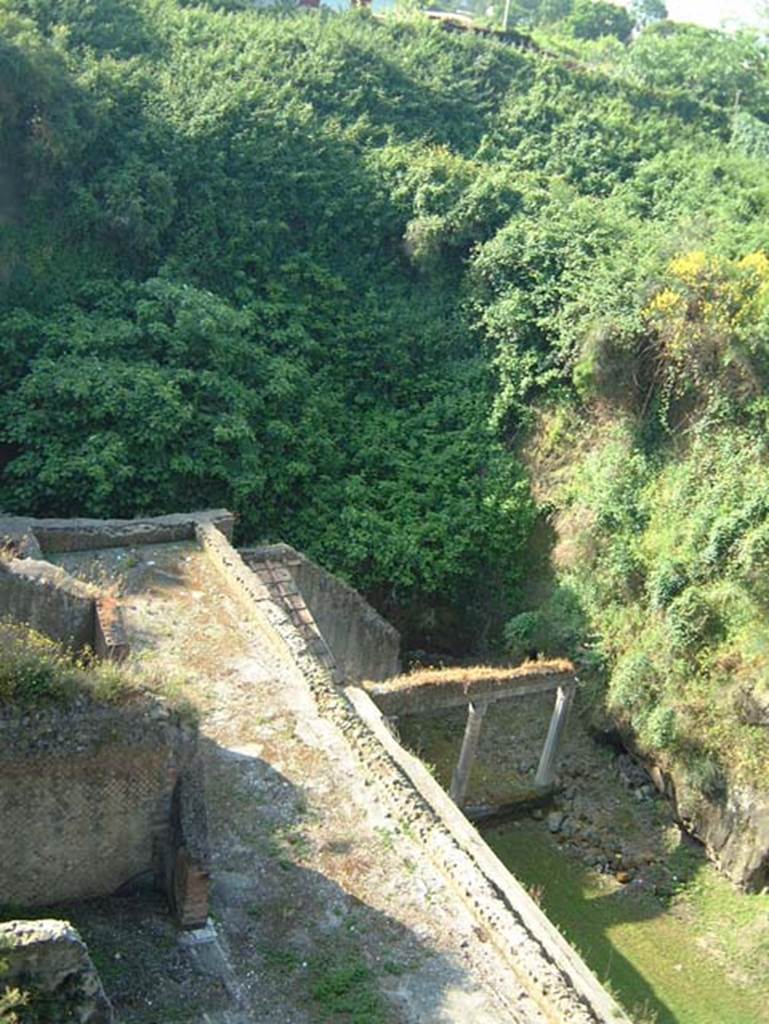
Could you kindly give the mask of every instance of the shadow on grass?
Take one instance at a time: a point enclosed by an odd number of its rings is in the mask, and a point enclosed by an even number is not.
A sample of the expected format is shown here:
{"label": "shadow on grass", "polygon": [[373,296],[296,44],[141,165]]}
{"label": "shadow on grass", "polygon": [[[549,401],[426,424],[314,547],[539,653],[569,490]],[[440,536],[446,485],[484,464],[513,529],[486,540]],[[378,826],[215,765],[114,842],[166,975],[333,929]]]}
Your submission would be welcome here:
{"label": "shadow on grass", "polygon": [[[680,922],[671,931],[665,927],[650,929],[645,948],[633,962],[621,952],[612,932],[629,924],[641,924],[663,918],[668,909],[665,902],[649,892],[639,892],[628,886],[603,892],[594,872],[556,848],[535,823],[522,821],[495,825],[484,830],[484,835],[491,847],[522,883],[534,893],[542,908],[580,953],[602,983],[612,991],[637,1022],[661,1024],[679,1024],[680,1018],[663,996],[666,986],[650,979],[643,971],[644,951],[664,964],[665,958],[687,960],[686,944],[670,948]],[[705,863],[705,856],[687,851],[680,855],[680,869],[691,882]],[[720,1020],[717,1009],[714,1017],[692,1017],[698,1020]],[[675,962],[666,965],[675,971]]]}

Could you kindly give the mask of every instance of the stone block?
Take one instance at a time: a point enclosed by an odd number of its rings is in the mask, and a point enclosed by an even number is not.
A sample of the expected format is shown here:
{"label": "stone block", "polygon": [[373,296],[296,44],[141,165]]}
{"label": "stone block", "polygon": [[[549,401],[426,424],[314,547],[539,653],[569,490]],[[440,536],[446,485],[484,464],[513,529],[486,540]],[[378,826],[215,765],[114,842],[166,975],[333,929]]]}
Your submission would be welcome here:
{"label": "stone block", "polygon": [[93,645],[95,626],[95,591],[87,585],[72,578],[61,568],[47,562],[26,558],[0,559],[0,618],[4,617],[29,625],[40,632],[76,650]]}
{"label": "stone block", "polygon": [[[112,1024],[114,1018],[111,1007],[85,945],[77,932],[67,921],[50,919],[16,920],[0,923],[0,959],[5,964],[0,975],[0,986],[21,986],[32,994],[45,993],[59,1010],[61,1019],[76,1019],[82,1024]],[[57,1019],[53,1015],[45,1019]]]}
{"label": "stone block", "polygon": [[[177,850],[185,847],[191,860],[205,874],[207,853],[206,813],[195,730],[149,698],[135,698],[125,706],[79,704],[64,708],[49,708],[31,712],[0,713],[0,903],[28,907],[110,894],[142,875],[153,876],[174,906],[170,874],[165,877],[165,859],[174,864]],[[174,807],[174,793],[184,791],[184,803]]]}

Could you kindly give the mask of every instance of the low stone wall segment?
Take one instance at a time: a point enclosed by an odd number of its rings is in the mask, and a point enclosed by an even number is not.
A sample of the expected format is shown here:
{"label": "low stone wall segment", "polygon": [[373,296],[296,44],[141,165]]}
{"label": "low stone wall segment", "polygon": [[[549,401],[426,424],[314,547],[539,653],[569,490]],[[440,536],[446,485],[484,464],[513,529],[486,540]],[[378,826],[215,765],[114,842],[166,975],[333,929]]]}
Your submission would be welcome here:
{"label": "low stone wall segment", "polygon": [[0,514],[0,556],[21,558],[42,559],[43,555],[42,550],[32,530],[28,526],[20,524],[15,525],[9,520],[3,518]]}
{"label": "low stone wall segment", "polygon": [[32,533],[45,553],[176,542],[194,539],[196,526],[201,523],[212,523],[231,540],[236,517],[227,510],[218,509],[170,515],[129,519],[90,519],[84,518],[62,519],[44,519],[0,515],[0,536]]}
{"label": "low stone wall segment", "polygon": [[0,559],[0,617],[23,623],[75,650],[93,645],[95,626],[95,589],[69,576],[62,568],[45,561],[22,558]]}
{"label": "low stone wall segment", "polygon": [[90,646],[99,657],[122,661],[129,653],[119,605],[115,599],[73,578],[64,569],[45,560],[46,553],[194,540],[197,524],[211,524],[229,538],[233,536],[234,516],[226,510],[209,510],[199,512],[131,520],[59,519],[40,519],[0,515],[0,617],[23,623],[75,650]]}
{"label": "low stone wall segment", "polygon": [[245,549],[241,553],[246,564],[256,571],[265,562],[286,567],[332,654],[341,679],[354,682],[366,679],[381,680],[389,678],[399,671],[400,638],[398,632],[353,588],[287,544],[277,544],[256,548]]}
{"label": "low stone wall segment", "polygon": [[105,595],[96,599],[94,610],[95,614],[93,648],[97,657],[105,660],[122,661],[126,659],[130,650],[121,608],[114,596],[110,595]]}
{"label": "low stone wall segment", "polygon": [[[628,1021],[625,1015],[563,938],[553,941],[554,927],[541,928],[541,912],[500,863],[495,876],[478,861],[493,854],[467,821],[462,829],[436,812],[386,746],[359,714],[328,668],[319,661],[287,614],[222,535],[208,525],[200,525],[197,538],[232,589],[273,640],[287,648],[305,678],[321,713],[339,728],[355,754],[367,779],[392,808],[396,819],[418,839],[431,860],[486,931],[537,1006],[552,1024],[591,1024]],[[475,838],[470,844],[467,829]]]}

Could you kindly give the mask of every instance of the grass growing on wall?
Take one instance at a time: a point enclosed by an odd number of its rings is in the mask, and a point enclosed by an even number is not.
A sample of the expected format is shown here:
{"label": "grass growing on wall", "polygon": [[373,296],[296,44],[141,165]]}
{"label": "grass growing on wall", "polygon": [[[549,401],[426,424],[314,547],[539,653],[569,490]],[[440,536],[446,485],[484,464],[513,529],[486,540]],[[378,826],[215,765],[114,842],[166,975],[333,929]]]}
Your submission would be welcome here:
{"label": "grass growing on wall", "polygon": [[133,697],[155,695],[165,700],[170,707],[191,721],[197,717],[182,695],[182,687],[176,678],[160,679],[139,665],[123,665],[96,660],[90,652],[74,654],[62,645],[26,625],[8,621],[0,621],[0,710],[5,706],[31,710],[70,704],[80,698],[102,703],[118,703]]}
{"label": "grass growing on wall", "polygon": [[0,624],[0,705],[16,705],[27,708],[69,703],[81,694],[100,701],[114,701],[135,685],[132,677],[117,665],[93,661],[85,656],[74,656],[60,644],[23,624],[5,622]]}

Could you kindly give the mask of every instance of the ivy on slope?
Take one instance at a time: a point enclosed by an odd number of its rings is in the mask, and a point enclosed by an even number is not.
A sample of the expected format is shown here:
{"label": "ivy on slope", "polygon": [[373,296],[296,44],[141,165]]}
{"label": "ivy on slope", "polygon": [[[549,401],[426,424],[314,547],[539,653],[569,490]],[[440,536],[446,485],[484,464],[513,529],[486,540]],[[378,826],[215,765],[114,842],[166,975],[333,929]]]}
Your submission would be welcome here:
{"label": "ivy on slope", "polygon": [[437,152],[472,153],[510,84],[532,71],[521,54],[406,26],[378,27],[361,18],[292,18],[165,4],[19,2],[2,4],[3,180],[0,335],[3,351],[0,505],[8,510],[56,514],[120,515],[222,503],[238,511],[242,538],[285,537],[352,578],[389,608],[470,601],[474,590],[508,595],[521,571],[519,552],[533,508],[516,459],[495,439],[486,422],[492,378],[461,313],[461,261],[453,258],[422,274],[403,247],[416,188],[398,178]]}
{"label": "ivy on slope", "polygon": [[[715,350],[730,369],[714,376],[694,350],[666,363],[659,340],[678,336],[652,303],[670,284],[669,264],[682,254],[703,251],[731,266],[765,246],[766,190],[760,143],[765,120],[766,56],[761,40],[652,25],[630,43],[575,38],[574,20],[546,28],[549,56],[466,34],[450,35],[417,18],[376,21],[363,12],[283,15],[234,0],[196,4],[174,0],[0,0],[0,507],[16,512],[107,515],[165,512],[185,506],[227,505],[238,511],[242,539],[284,538],[351,578],[419,639],[461,648],[493,641],[505,616],[541,614],[526,606],[535,507],[525,470],[543,407],[568,426],[551,443],[576,475],[580,439],[598,422],[622,423],[649,472],[632,486],[643,493],[677,456],[674,439],[683,416],[753,435],[760,427],[763,361],[754,345],[749,380],[752,413],[745,420],[734,380],[747,331]],[[578,625],[550,633],[574,652],[601,650],[609,675],[625,648],[609,649],[610,609],[598,563],[555,604]],[[706,376],[685,394],[675,391],[690,356]],[[641,528],[622,517],[606,527],[613,538]],[[632,586],[617,605],[636,607]]]}

